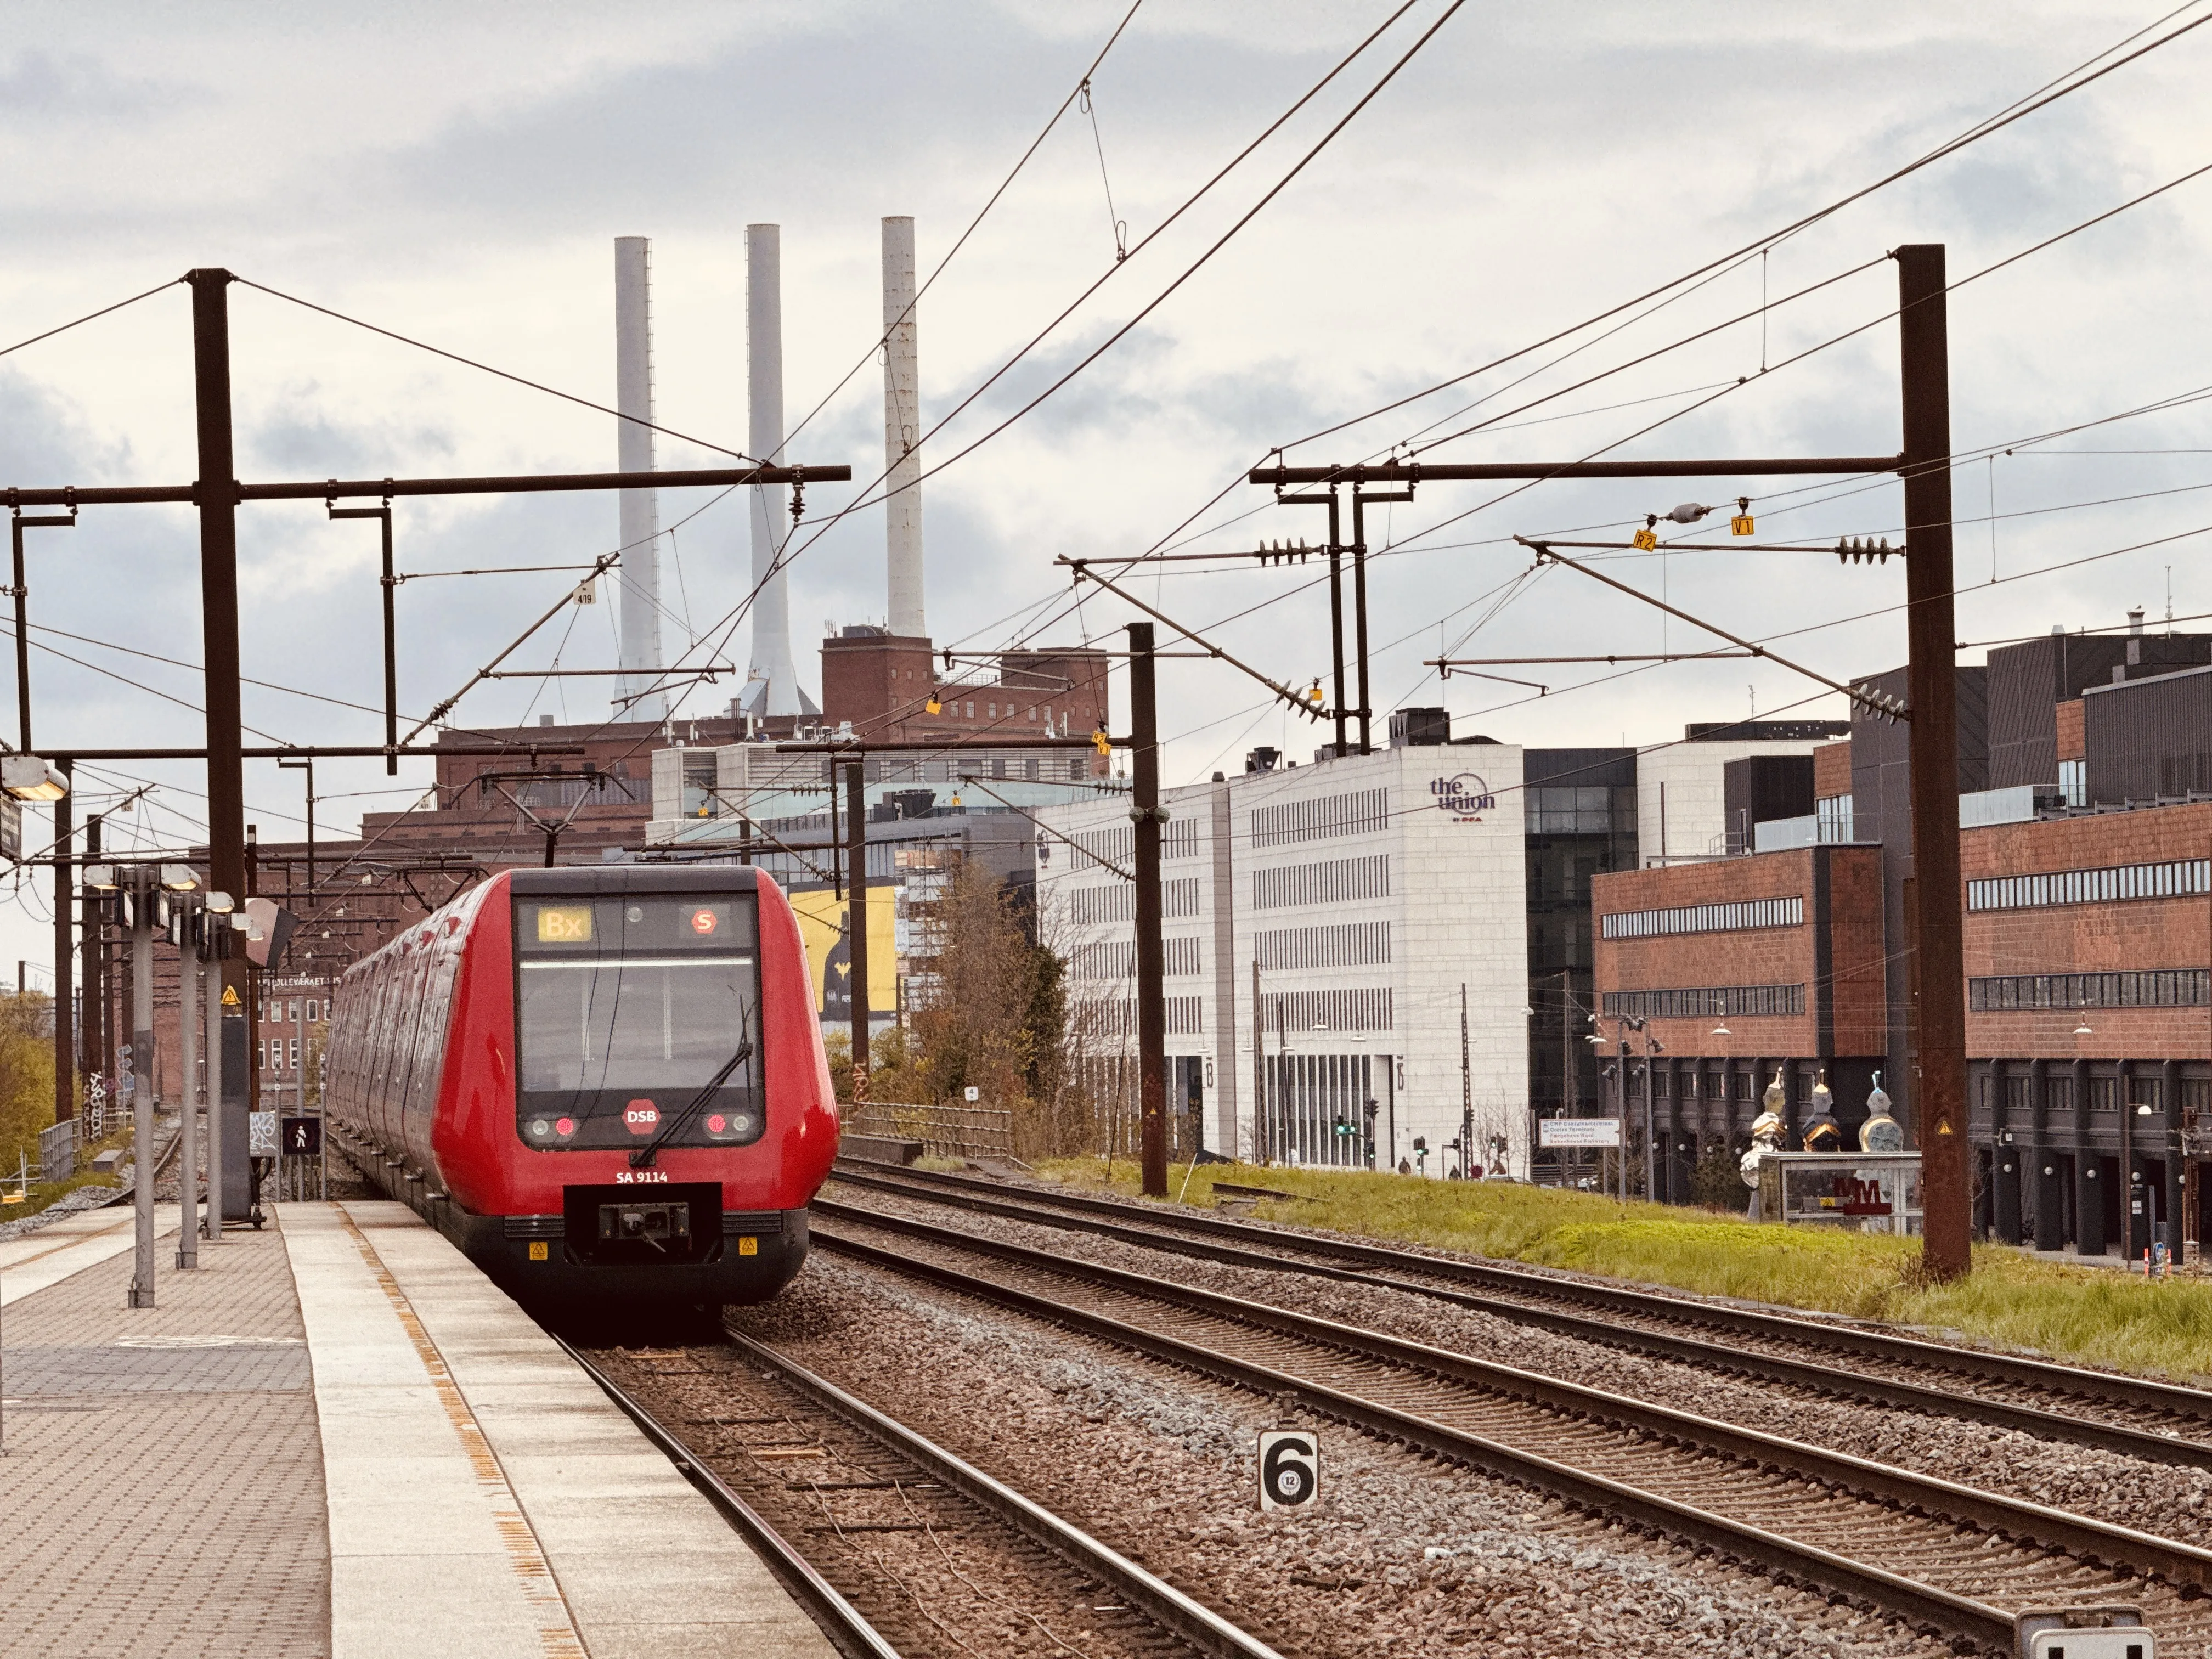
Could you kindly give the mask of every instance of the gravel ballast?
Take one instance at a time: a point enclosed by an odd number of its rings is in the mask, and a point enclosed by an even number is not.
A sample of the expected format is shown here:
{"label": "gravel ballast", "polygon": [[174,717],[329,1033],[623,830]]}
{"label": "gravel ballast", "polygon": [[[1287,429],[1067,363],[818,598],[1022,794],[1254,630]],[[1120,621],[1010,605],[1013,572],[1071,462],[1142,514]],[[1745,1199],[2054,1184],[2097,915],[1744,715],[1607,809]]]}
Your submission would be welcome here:
{"label": "gravel ballast", "polygon": [[[1947,1650],[1894,1624],[1628,1531],[1480,1472],[1438,1462],[1081,1338],[817,1252],[800,1279],[775,1303],[733,1315],[743,1328],[1013,1485],[1293,1654],[1328,1656],[1454,1650],[1521,1656],[1650,1654],[1715,1656],[1936,1654]],[[1287,1424],[1317,1432],[1324,1447],[1322,1496],[1311,1510],[1265,1516],[1256,1510],[1255,1431]]]}
{"label": "gravel ballast", "polygon": [[2143,1461],[2102,1449],[2045,1441],[2021,1432],[1953,1419],[1889,1410],[1786,1385],[1709,1372],[1690,1364],[1557,1334],[1407,1291],[1339,1283],[1293,1272],[1277,1273],[1217,1264],[1086,1233],[988,1217],[869,1191],[860,1202],[896,1214],[1368,1328],[1991,1491],[2212,1547],[2212,1472]]}

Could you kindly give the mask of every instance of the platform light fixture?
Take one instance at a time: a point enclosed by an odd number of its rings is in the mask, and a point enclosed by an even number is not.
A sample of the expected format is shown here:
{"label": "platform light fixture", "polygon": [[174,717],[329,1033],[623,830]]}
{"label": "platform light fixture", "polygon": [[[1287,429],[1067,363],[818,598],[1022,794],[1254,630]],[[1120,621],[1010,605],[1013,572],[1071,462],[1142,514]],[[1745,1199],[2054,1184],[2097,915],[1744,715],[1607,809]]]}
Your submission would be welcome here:
{"label": "platform light fixture", "polygon": [[2078,1036],[2094,1035],[2093,1030],[2087,1022],[2085,1014],[2082,1018],[2082,1022],[2075,1028],[2073,1034]]}
{"label": "platform light fixture", "polygon": [[186,865],[173,864],[161,866],[160,879],[161,886],[173,892],[189,892],[197,890],[198,884],[198,873]]}
{"label": "platform light fixture", "polygon": [[1732,1036],[1734,1033],[1723,1024],[1714,1028],[1711,1035],[1717,1036]]}
{"label": "platform light fixture", "polygon": [[113,891],[120,885],[116,866],[107,864],[94,864],[83,866],[82,875],[85,885],[99,891]]}
{"label": "platform light fixture", "polygon": [[15,800],[45,802],[64,799],[69,793],[69,781],[41,757],[29,754],[9,754],[0,757],[0,789]]}

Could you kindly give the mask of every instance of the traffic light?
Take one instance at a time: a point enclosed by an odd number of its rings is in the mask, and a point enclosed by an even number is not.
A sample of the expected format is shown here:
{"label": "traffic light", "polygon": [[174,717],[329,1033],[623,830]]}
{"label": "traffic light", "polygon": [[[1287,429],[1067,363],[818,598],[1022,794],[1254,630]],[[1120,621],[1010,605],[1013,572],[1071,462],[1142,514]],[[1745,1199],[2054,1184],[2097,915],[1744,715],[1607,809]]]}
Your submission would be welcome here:
{"label": "traffic light", "polygon": [[1350,1137],[1357,1133],[1357,1128],[1351,1121],[1339,1115],[1334,1121],[1334,1133],[1340,1137]]}

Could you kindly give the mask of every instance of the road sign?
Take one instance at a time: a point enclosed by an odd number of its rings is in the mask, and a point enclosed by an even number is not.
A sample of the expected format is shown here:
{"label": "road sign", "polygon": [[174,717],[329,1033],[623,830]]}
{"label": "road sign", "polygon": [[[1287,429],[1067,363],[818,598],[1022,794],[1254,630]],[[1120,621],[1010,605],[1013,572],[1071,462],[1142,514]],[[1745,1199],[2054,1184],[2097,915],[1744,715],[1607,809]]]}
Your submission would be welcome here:
{"label": "road sign", "polygon": [[253,1111],[249,1115],[248,1158],[275,1158],[280,1155],[278,1114],[273,1111]]}
{"label": "road sign", "polygon": [[1555,1118],[1539,1120],[1539,1146],[1543,1148],[1613,1148],[1621,1145],[1621,1123],[1618,1118]]}
{"label": "road sign", "polygon": [[1318,1495],[1319,1461],[1317,1437],[1302,1431],[1260,1431],[1258,1439],[1260,1508],[1264,1511],[1310,1506]]}
{"label": "road sign", "polygon": [[281,1142],[285,1156],[318,1158],[322,1152],[323,1121],[317,1116],[283,1116],[281,1125]]}

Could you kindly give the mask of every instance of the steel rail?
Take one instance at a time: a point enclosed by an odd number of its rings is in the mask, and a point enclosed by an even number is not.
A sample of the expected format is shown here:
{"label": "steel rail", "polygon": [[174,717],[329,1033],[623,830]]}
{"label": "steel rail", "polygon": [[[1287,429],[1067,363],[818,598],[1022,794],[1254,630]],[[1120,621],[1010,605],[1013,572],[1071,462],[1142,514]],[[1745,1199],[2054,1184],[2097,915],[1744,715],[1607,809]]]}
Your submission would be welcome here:
{"label": "steel rail", "polygon": [[552,1339],[635,1425],[753,1549],[779,1583],[805,1610],[845,1659],[902,1659],[896,1650],[772,1525],[697,1458],[684,1443],[573,1345],[556,1334]]}
{"label": "steel rail", "polygon": [[869,1213],[865,1224],[893,1232],[1270,1330],[1307,1343],[1343,1349],[1400,1369],[1424,1370],[1486,1392],[1507,1395],[1561,1413],[1607,1422],[1659,1439],[1695,1444],[1754,1465],[1778,1466],[1812,1480],[1857,1492],[1903,1509],[1946,1516],[1993,1534],[2058,1549],[2093,1564],[2124,1562],[2180,1587],[2212,1590],[2212,1552],[2134,1529],[1625,1395],[1297,1311],[896,1216]]}
{"label": "steel rail", "polygon": [[[1811,1585],[1883,1608],[1919,1627],[1960,1638],[1993,1655],[2011,1651],[2014,1626],[2010,1614],[1984,1602],[1498,1441],[1158,1331],[817,1228],[814,1241],[836,1252],[1070,1328],[1244,1389],[1258,1391],[1431,1455],[1481,1467],[1583,1507],[1755,1567],[1780,1583]],[[947,1234],[950,1243],[992,1254],[988,1242]],[[1083,1264],[1040,1256],[1052,1270],[1080,1273]],[[1431,1350],[1425,1370],[1463,1360]],[[1237,1303],[1238,1318],[1262,1310]]]}
{"label": "steel rail", "polygon": [[908,1461],[995,1518],[1118,1591],[1157,1623],[1214,1659],[1283,1659],[1277,1650],[1075,1526],[757,1339],[726,1323],[723,1330],[729,1341],[751,1359],[772,1368],[823,1406]]}
{"label": "steel rail", "polygon": [[[1044,1205],[1269,1247],[1449,1278],[1522,1294],[1554,1298],[1639,1316],[1697,1323],[1732,1333],[1827,1347],[1834,1351],[2100,1401],[2118,1409],[2157,1411],[2212,1423],[2212,1395],[2188,1387],[2019,1356],[1994,1353],[1888,1332],[1753,1310],[1457,1256],[1444,1256],[1117,1200],[1022,1188],[1021,1194]],[[862,1164],[919,1183],[994,1194],[1007,1192],[1006,1183],[944,1172],[915,1170],[877,1161],[840,1158],[840,1165]]]}
{"label": "steel rail", "polygon": [[[839,1170],[837,1179],[868,1188],[1036,1224],[1092,1232],[1133,1245],[1255,1271],[1296,1273],[1414,1294],[1593,1344],[1651,1353],[1664,1358],[1899,1409],[1951,1417],[2170,1464],[2212,1469],[2212,1444],[1866,1373],[1826,1364],[1814,1364],[1395,1277],[1192,1239],[1153,1229],[1055,1212],[1048,1209],[971,1194],[943,1192],[875,1176]],[[817,1197],[814,1206],[824,1213],[863,1216],[872,1213]]]}

